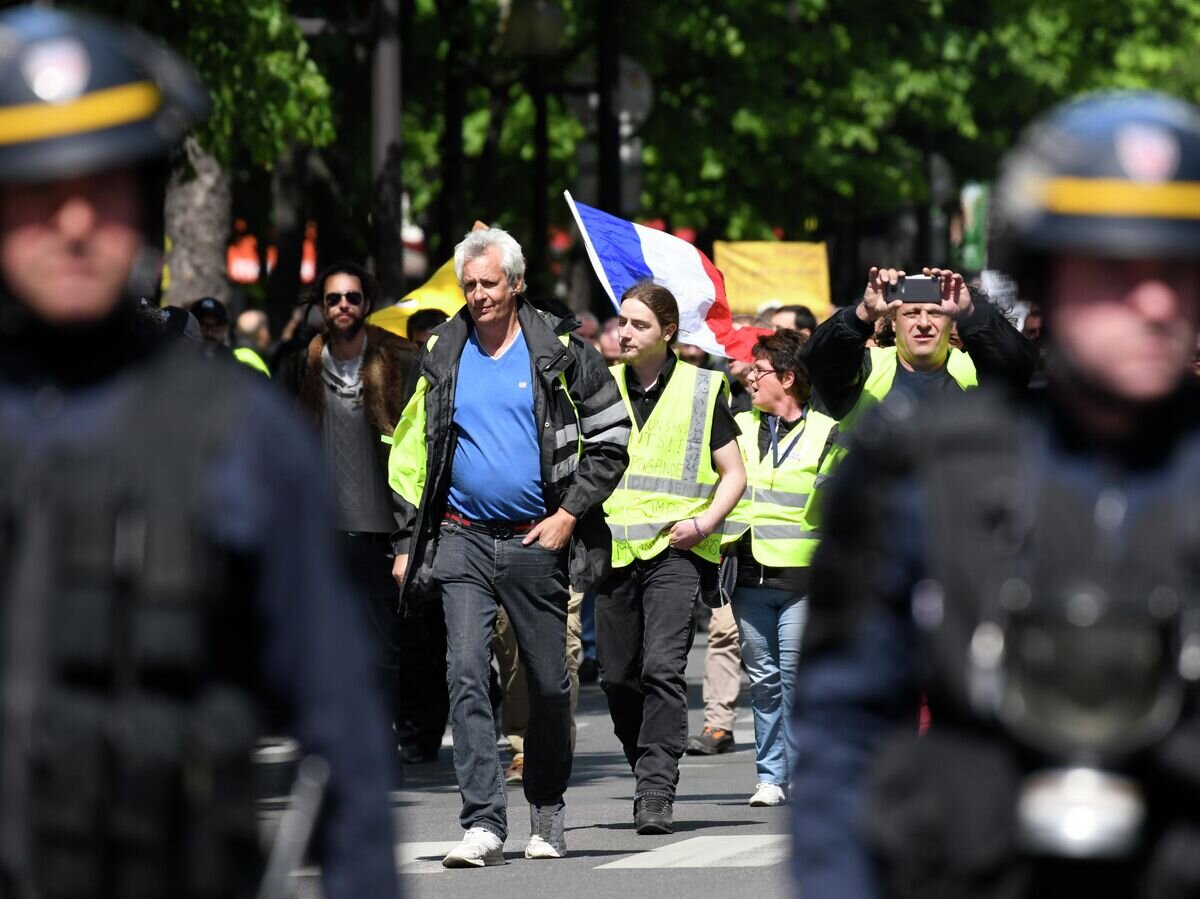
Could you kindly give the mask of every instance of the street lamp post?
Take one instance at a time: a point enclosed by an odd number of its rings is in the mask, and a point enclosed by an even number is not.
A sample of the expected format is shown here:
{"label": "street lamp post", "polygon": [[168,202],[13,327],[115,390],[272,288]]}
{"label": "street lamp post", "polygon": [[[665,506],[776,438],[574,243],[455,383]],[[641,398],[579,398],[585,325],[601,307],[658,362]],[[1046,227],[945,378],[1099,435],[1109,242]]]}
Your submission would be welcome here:
{"label": "street lamp post", "polygon": [[404,284],[403,251],[403,204],[401,169],[402,151],[400,0],[378,0],[377,11],[378,23],[373,66],[372,117],[372,171],[375,185],[374,226],[376,272],[383,296],[390,300],[400,299]]}
{"label": "street lamp post", "polygon": [[531,223],[533,232],[527,244],[527,280],[542,288],[546,282],[546,252],[549,228],[549,166],[548,93],[545,75],[545,61],[560,51],[566,23],[564,12],[555,0],[514,0],[509,15],[506,32],[506,40],[510,49],[527,60],[527,80],[535,111],[534,135],[533,196]]}

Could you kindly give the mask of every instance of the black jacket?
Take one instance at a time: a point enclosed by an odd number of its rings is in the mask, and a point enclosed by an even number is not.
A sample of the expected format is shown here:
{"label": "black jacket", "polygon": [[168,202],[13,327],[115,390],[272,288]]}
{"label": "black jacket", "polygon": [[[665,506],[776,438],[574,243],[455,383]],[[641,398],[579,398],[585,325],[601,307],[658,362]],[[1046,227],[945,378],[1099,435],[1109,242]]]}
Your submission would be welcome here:
{"label": "black jacket", "polygon": [[[628,463],[629,418],[616,384],[597,350],[570,333],[577,322],[572,318],[559,318],[519,300],[518,318],[530,355],[534,389],[534,417],[539,426],[542,485],[548,514],[562,507],[578,518],[572,539],[570,569],[572,587],[585,591],[607,574],[611,564],[611,539],[601,505],[617,485]],[[433,593],[431,574],[438,530],[445,507],[455,446],[453,419],[459,361],[473,325],[466,308],[434,330],[437,339],[424,347],[416,359],[410,383],[414,391],[420,378],[429,384],[425,396],[426,486],[417,509],[395,493],[397,528],[392,540],[397,554],[408,553],[409,560],[402,597],[407,600]],[[559,335],[570,335],[565,345]]]}
{"label": "black jacket", "polygon": [[[839,419],[848,414],[858,400],[871,369],[870,355],[863,344],[872,334],[873,326],[860,320],[855,313],[856,303],[840,310],[819,326],[805,346],[804,353],[814,392],[818,393],[831,416]],[[976,367],[980,387],[1000,382],[1023,388],[1027,385],[1037,361],[1037,347],[1014,328],[992,304],[982,301],[975,303],[972,316],[958,320],[958,332],[965,350]]]}

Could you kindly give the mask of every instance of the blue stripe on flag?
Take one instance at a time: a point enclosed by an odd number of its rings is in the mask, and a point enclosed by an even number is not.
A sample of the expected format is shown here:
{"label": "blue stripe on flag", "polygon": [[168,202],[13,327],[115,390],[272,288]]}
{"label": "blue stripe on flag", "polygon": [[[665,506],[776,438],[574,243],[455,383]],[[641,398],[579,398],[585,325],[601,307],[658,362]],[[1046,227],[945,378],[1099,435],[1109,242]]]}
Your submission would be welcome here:
{"label": "blue stripe on flag", "polygon": [[614,294],[614,302],[618,301],[626,289],[637,281],[652,277],[652,272],[643,255],[641,242],[636,228],[632,223],[608,214],[581,203],[575,202],[579,219],[595,250],[596,257],[605,272]]}

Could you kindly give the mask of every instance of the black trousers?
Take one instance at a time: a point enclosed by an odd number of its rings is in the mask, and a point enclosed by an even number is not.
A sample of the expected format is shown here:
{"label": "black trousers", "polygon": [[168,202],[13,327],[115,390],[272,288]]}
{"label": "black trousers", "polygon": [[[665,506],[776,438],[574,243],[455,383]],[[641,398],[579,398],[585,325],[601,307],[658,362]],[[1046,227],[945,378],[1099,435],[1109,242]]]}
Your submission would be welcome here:
{"label": "black trousers", "polygon": [[678,763],[685,749],[688,721],[686,666],[695,631],[694,608],[705,566],[716,568],[693,553],[669,549],[650,560],[635,560],[631,565],[616,569],[597,590],[595,609],[598,663],[615,733],[636,776],[635,797],[656,793],[673,799],[679,774]]}
{"label": "black trousers", "polygon": [[396,717],[398,697],[398,666],[399,650],[397,638],[399,591],[391,572],[391,545],[388,533],[362,532],[337,532],[347,569],[361,603],[361,613],[366,621],[374,646],[376,671],[387,706],[386,712],[389,726]]}
{"label": "black trousers", "polygon": [[396,722],[399,739],[402,745],[412,744],[423,753],[435,754],[441,745],[449,717],[449,702],[447,686],[447,638],[442,604],[440,600],[426,604],[398,622],[399,666],[399,685]]}

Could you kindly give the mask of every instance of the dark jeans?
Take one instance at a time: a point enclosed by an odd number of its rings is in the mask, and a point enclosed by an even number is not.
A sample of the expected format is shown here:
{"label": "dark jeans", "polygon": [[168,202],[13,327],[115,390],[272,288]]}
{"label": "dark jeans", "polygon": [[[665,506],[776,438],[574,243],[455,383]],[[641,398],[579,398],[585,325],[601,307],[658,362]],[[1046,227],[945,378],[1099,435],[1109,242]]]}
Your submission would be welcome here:
{"label": "dark jeans", "polygon": [[687,734],[687,703],[686,664],[695,631],[694,608],[699,589],[702,566],[711,565],[692,553],[669,549],[648,561],[636,560],[630,565],[618,569],[598,588],[596,602],[597,657],[615,733],[636,776],[635,797],[650,793],[674,797],[679,774],[678,763],[684,751]]}
{"label": "dark jeans", "polygon": [[565,659],[568,588],[566,552],[550,552],[537,544],[522,546],[522,535],[499,539],[449,522],[443,522],[432,574],[441,587],[449,653],[448,679],[456,774],[463,803],[459,821],[464,829],[481,826],[503,838],[507,837],[506,794],[489,689],[493,634],[499,602],[511,620],[530,693],[530,716],[525,741],[524,796],[533,805],[555,805],[562,802],[573,764],[570,743],[570,690]]}

